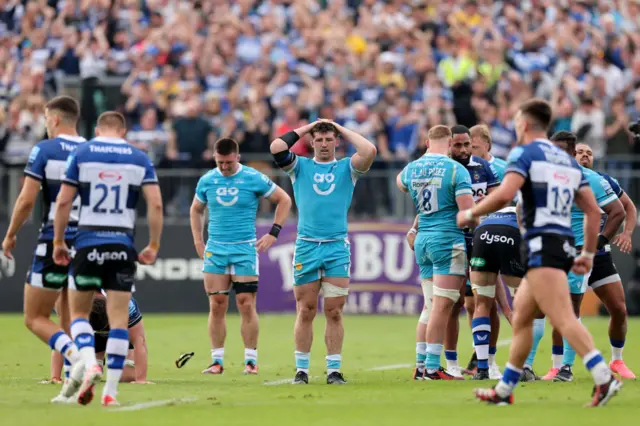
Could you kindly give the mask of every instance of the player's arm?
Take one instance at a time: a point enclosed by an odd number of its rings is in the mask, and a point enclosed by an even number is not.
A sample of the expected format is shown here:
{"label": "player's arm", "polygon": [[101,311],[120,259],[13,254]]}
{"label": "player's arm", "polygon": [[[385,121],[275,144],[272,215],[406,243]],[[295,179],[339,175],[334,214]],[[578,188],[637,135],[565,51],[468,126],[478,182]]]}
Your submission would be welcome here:
{"label": "player's arm", "polygon": [[317,122],[313,122],[301,127],[287,133],[273,140],[270,145],[270,151],[278,167],[286,171],[290,170],[296,163],[296,156],[289,150],[300,138],[304,137],[313,127]]}
{"label": "player's arm", "polygon": [[143,322],[142,320],[129,329],[129,338],[134,347],[133,354],[135,365],[135,381],[139,383],[143,383],[147,381],[148,361],[148,352]]}
{"label": "player's arm", "polygon": [[156,181],[143,182],[142,191],[147,207],[147,218],[149,230],[149,243],[139,255],[139,261],[144,264],[150,264],[154,263],[160,246],[163,224],[163,203],[160,188]]}
{"label": "player's arm", "polygon": [[273,225],[268,233],[259,239],[256,244],[256,249],[259,251],[265,251],[273,245],[278,237],[284,223],[289,214],[292,203],[290,196],[281,188],[273,183],[266,176],[262,176],[262,182],[265,183],[268,181],[268,189],[262,194],[270,201],[276,205]]}
{"label": "player's arm", "polygon": [[582,251],[580,255],[574,262],[574,273],[581,275],[586,274],[591,268],[594,255],[596,250],[598,230],[601,217],[600,208],[597,203],[594,195],[591,189],[588,185],[582,185],[576,193],[575,202],[579,209],[583,210],[584,216],[584,242]]}
{"label": "player's arm", "polygon": [[613,201],[601,207],[603,211],[607,214],[607,219],[603,228],[598,237],[597,249],[600,249],[606,245],[616,234],[625,218],[625,211],[623,205],[617,197]]}
{"label": "player's arm", "polygon": [[504,285],[497,277],[496,289],[496,293],[495,297],[497,302],[505,317],[511,325],[512,315],[512,310],[508,302]]}
{"label": "player's arm", "polygon": [[513,199],[518,191],[523,185],[525,181],[525,177],[518,173],[511,172],[506,174],[502,184],[476,205],[465,210],[461,210],[458,215],[458,225],[462,227],[473,224],[476,218],[483,216],[496,211],[503,207]]}
{"label": "player's arm", "polygon": [[9,225],[2,246],[4,254],[7,258],[12,259],[11,250],[15,247],[17,234],[27,220],[35,205],[40,189],[41,184],[39,180],[30,176],[26,176],[24,183],[19,196],[16,201]]}
{"label": "player's arm", "polygon": [[56,199],[56,209],[54,219],[54,247],[60,245],[64,244],[64,237],[66,228],[68,224],[69,217],[72,207],[73,201],[77,194],[77,187],[69,183],[63,182],[60,190]]}
{"label": "player's arm", "polygon": [[204,251],[205,247],[203,233],[205,216],[204,215],[206,208],[206,204],[198,199],[196,194],[192,203],[190,210],[190,222],[193,240],[198,256],[202,259],[204,255]]}
{"label": "player's arm", "polygon": [[336,123],[332,121],[332,123],[346,140],[356,147],[356,153],[351,158],[351,164],[356,171],[363,173],[368,171],[376,158],[377,152],[375,145],[359,134]]}
{"label": "player's arm", "polygon": [[623,253],[630,253],[632,246],[632,235],[637,223],[637,210],[635,205],[626,193],[625,191],[618,197],[623,206],[625,213],[624,227],[622,232],[614,237],[613,243],[617,245]]}
{"label": "player's arm", "polygon": [[403,175],[404,171],[397,175],[396,182],[397,185],[400,190],[401,191],[407,193],[408,193],[408,189],[405,185],[403,181]]}

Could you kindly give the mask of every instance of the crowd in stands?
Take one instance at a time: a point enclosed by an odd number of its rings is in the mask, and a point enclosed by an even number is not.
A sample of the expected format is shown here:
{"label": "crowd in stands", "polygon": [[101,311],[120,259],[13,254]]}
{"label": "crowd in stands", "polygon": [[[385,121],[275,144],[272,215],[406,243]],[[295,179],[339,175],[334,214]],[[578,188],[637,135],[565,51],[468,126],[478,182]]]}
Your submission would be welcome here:
{"label": "crowd in stands", "polygon": [[[241,153],[257,167],[268,171],[272,164],[259,159],[267,152],[270,139],[319,117],[332,119],[366,136],[378,146],[377,170],[391,169],[423,153],[427,129],[436,124],[490,125],[495,156],[504,158],[516,141],[512,118],[519,102],[535,96],[552,102],[557,115],[552,130],[571,130],[593,146],[596,159],[610,159],[607,166],[624,171],[633,167],[627,156],[639,150],[627,128],[630,122],[640,118],[640,0],[69,0],[0,0],[0,157],[5,165],[24,165],[32,145],[45,135],[42,105],[59,90],[57,75],[76,76],[82,80],[83,135],[90,137],[99,102],[109,91],[120,90],[124,100],[118,107],[130,121],[129,141],[148,152],[157,166],[177,168],[211,166],[211,146],[218,137],[231,136],[241,142]],[[103,84],[104,76],[121,76],[123,83],[116,87]],[[293,149],[300,155],[309,155],[309,148],[300,142]]]}

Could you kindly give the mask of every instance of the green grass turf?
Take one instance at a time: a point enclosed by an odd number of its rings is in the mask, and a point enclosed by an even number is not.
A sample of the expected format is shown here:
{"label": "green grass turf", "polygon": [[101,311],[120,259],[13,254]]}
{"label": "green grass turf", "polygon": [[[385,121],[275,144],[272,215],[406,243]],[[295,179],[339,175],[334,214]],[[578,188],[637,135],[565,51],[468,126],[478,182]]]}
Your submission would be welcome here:
{"label": "green grass turf", "polygon": [[[571,425],[602,424],[631,425],[640,423],[640,383],[628,381],[620,394],[606,408],[592,409],[583,408],[591,393],[592,381],[582,365],[575,367],[577,379],[573,384],[539,382],[518,386],[514,407],[489,407],[473,401],[472,389],[480,384],[469,380],[462,382],[412,382],[410,367],[371,371],[375,367],[414,363],[414,317],[347,317],[343,369],[349,384],[340,388],[324,384],[324,368],[323,319],[318,317],[310,374],[315,377],[308,386],[293,386],[286,384],[266,386],[265,382],[291,378],[294,372],[293,363],[292,316],[262,316],[259,353],[260,375],[251,377],[242,375],[243,347],[239,333],[239,317],[229,317],[224,376],[201,375],[200,371],[209,364],[209,345],[206,330],[206,316],[146,315],[144,319],[150,355],[149,379],[155,381],[155,385],[121,384],[119,400],[124,407],[146,402],[185,399],[168,405],[132,411],[103,410],[96,399],[90,407],[52,405],[48,402],[59,391],[59,386],[38,384],[40,380],[48,377],[49,353],[47,347],[27,331],[19,315],[0,315],[2,354],[0,358],[0,424],[8,426],[125,425],[352,425],[402,425],[406,424],[473,425]],[[631,320],[625,353],[628,366],[640,373],[640,320]],[[606,357],[610,357],[606,318],[584,320]],[[541,344],[535,366],[537,374],[544,374],[550,365],[550,328],[547,324],[546,335]],[[462,364],[466,363],[472,351],[470,333],[462,317],[459,353]],[[174,362],[181,352],[195,351],[195,356],[183,369],[176,369]],[[500,346],[497,359],[502,367],[506,361],[508,346]],[[511,329],[503,322],[501,340],[509,339]]]}

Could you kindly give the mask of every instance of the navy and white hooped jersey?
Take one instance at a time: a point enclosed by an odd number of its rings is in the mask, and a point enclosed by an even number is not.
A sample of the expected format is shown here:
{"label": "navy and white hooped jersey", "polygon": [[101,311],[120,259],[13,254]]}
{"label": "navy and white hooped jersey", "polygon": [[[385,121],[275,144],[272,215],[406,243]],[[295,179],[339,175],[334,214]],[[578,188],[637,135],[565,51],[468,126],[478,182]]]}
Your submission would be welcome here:
{"label": "navy and white hooped jersey", "polygon": [[573,237],[573,232],[571,228],[571,208],[575,199],[575,193],[581,188],[589,184],[576,160],[546,139],[538,139],[527,145],[514,148],[509,155],[506,173],[518,173],[526,179],[520,191],[520,198],[523,209],[523,223],[525,230],[524,238],[536,235],[545,234],[559,234]]}
{"label": "navy and white hooped jersey", "polygon": [[487,161],[479,157],[472,155],[469,160],[469,163],[465,166],[471,177],[473,196],[475,202],[487,195],[488,189],[499,186],[501,181],[495,168]]}
{"label": "navy and white hooped jersey", "polygon": [[601,176],[608,182],[611,187],[611,188],[618,198],[622,197],[622,196],[625,192],[621,187],[618,181],[614,178],[605,173],[597,172],[600,176]]}
{"label": "navy and white hooped jersey", "polygon": [[506,207],[493,213],[486,217],[476,228],[476,230],[483,226],[490,225],[498,225],[509,226],[518,229],[518,225],[516,211],[516,207]]}
{"label": "navy and white hooped jersey", "polygon": [[81,202],[75,248],[79,248],[109,244],[123,244],[134,248],[134,231],[136,216],[136,208],[142,185],[158,183],[154,167],[146,154],[119,138],[97,137],[83,145],[69,156],[65,176],[62,182],[78,187]]}
{"label": "navy and white hooped jersey", "polygon": [[[53,222],[56,208],[55,201],[59,192],[65,170],[66,161],[71,152],[75,150],[79,144],[87,140],[78,136],[60,135],[54,139],[44,140],[33,147],[24,171],[25,175],[41,182],[42,200],[44,207],[39,239],[44,241],[53,240]],[[65,232],[65,239],[71,240],[76,236],[80,199],[75,198],[70,215],[69,224]]]}

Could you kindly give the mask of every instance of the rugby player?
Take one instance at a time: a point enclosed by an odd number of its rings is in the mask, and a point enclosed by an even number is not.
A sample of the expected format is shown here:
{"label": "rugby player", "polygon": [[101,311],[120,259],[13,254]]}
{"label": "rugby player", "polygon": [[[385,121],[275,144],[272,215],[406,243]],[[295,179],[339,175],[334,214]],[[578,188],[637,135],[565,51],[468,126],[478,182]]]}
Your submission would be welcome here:
{"label": "rugby player", "polygon": [[[415,380],[450,380],[463,379],[459,373],[455,375],[441,367],[440,359],[442,354],[447,322],[450,321],[451,310],[458,300],[467,275],[467,259],[464,234],[455,226],[454,219],[457,212],[473,206],[472,184],[470,174],[460,163],[450,159],[448,155],[452,141],[452,132],[448,127],[439,125],[430,129],[428,133],[428,152],[419,159],[408,164],[397,177],[397,185],[401,191],[410,193],[418,211],[418,231],[413,245],[417,263],[420,268],[420,275],[425,304],[419,320],[417,332],[417,363],[414,375]],[[426,323],[426,335],[421,333]]]}
{"label": "rugby player", "polygon": [[[191,226],[195,247],[199,257],[203,259],[204,287],[209,299],[210,310],[208,324],[212,363],[201,373],[206,374],[223,374],[224,345],[226,336],[226,315],[230,290],[234,289],[238,310],[241,317],[241,334],[245,347],[244,356],[245,374],[258,374],[257,349],[259,325],[256,304],[259,271],[258,252],[267,250],[275,241],[291,209],[291,198],[266,176],[255,169],[240,164],[239,145],[234,139],[222,138],[214,144],[214,158],[218,167],[207,173],[199,180],[190,213]],[[256,214],[261,196],[276,204],[274,223],[269,233],[256,242]],[[205,209],[209,210],[208,239],[206,247],[202,236]]]}
{"label": "rugby player", "polygon": [[[129,350],[120,382],[128,382],[138,384],[153,384],[147,380],[148,353],[142,316],[137,303],[132,296],[129,305],[129,320],[128,324],[129,336]],[[90,323],[95,332],[95,345],[96,355],[99,365],[104,366],[104,362],[107,340],[110,329],[108,322],[106,297],[99,292],[94,298],[92,310],[90,316]],[[52,351],[51,370],[52,383],[56,377],[59,381],[62,365],[62,359],[58,352]],[[75,403],[74,397],[66,398],[60,394],[56,402]]]}
{"label": "rugby player", "polygon": [[[319,294],[322,289],[326,321],[325,340],[327,350],[326,363],[328,384],[346,384],[341,370],[341,354],[344,336],[342,313],[348,292],[350,272],[350,247],[347,231],[347,217],[356,181],[369,170],[377,154],[376,147],[362,136],[329,120],[320,120],[289,132],[271,142],[270,150],[277,165],[285,171],[291,179],[299,213],[298,228],[294,258],[294,293],[296,300],[297,312],[294,330],[296,373],[293,384],[308,384],[309,359],[313,336],[313,320],[316,314]],[[293,145],[309,133],[315,155],[313,159],[298,157],[289,150]],[[352,156],[337,160],[334,153],[340,137],[355,146],[356,153]]]}
{"label": "rugby player", "polygon": [[[513,342],[510,349],[509,360],[501,380],[491,389],[475,389],[476,398],[489,403],[501,405],[513,403],[513,391],[522,373],[522,368],[532,345],[532,325],[538,311],[543,312],[582,358],[595,383],[590,406],[604,406],[623,386],[613,375],[601,354],[594,346],[592,337],[573,313],[566,274],[570,270],[577,274],[585,274],[590,270],[595,256],[600,211],[588,183],[575,159],[546,139],[546,133],[552,119],[552,108],[545,100],[533,99],[521,104],[515,117],[515,123],[518,146],[510,153],[504,181],[499,188],[471,209],[458,213],[457,222],[460,227],[475,225],[478,218],[498,209],[513,199],[517,191],[521,191],[524,215],[523,260],[526,272],[515,298],[513,325]],[[576,259],[570,210],[574,201],[585,214],[583,250]]]}
{"label": "rugby player", "polygon": [[[611,369],[625,379],[636,379],[635,375],[626,365],[622,357],[627,331],[627,316],[625,295],[621,280],[612,258],[608,244],[596,255],[592,272],[589,277],[588,285],[593,289],[595,293],[601,300],[610,314],[609,333],[612,354],[612,358],[609,365]],[[632,246],[632,237],[637,221],[637,210],[632,200],[620,186],[617,180],[606,174],[598,173],[606,179],[624,207],[625,215],[623,231],[614,237],[612,242],[618,246],[623,253],[630,253]],[[576,159],[584,168],[593,169],[593,151],[587,144],[579,143],[576,148]]]}
{"label": "rugby player", "polygon": [[[86,141],[77,135],[76,128],[79,117],[79,106],[75,99],[68,96],[58,96],[49,101],[45,107],[45,116],[48,139],[37,144],[32,150],[25,171],[25,180],[19,196],[16,201],[10,223],[2,245],[4,255],[12,259],[11,252],[16,246],[18,232],[29,217],[41,189],[44,208],[42,224],[31,267],[28,274],[24,291],[24,318],[27,328],[34,334],[64,356],[65,364],[79,363],[80,357],[77,346],[64,331],[49,318],[62,289],[67,287],[68,267],[56,265],[53,260],[53,222],[56,205],[55,199],[59,191],[66,160],[69,154],[81,143]],[[77,227],[79,199],[70,208],[70,217],[66,229],[63,228],[60,238],[65,240],[71,245],[76,234]],[[61,323],[68,323],[68,313],[64,308],[61,313]]]}
{"label": "rugby player", "polygon": [[[102,377],[102,370],[97,363],[94,345],[94,332],[89,321],[95,289],[105,289],[109,302],[107,308],[110,329],[106,347],[108,371],[102,397],[102,406],[118,405],[116,395],[129,346],[128,319],[128,306],[134,287],[136,260],[143,264],[154,264],[159,248],[163,222],[162,198],[154,168],[148,156],[122,139],[126,131],[125,119],[120,113],[107,111],[98,118],[95,138],[83,145],[69,156],[64,179],[56,201],[57,207],[54,222],[54,261],[59,265],[71,265],[69,279],[69,302],[72,322],[70,330],[83,359],[78,368],[72,365],[69,380],[74,386],[63,386],[63,396],[70,397],[79,381],[78,402],[84,405],[91,402],[95,385]],[[147,217],[149,224],[149,244],[138,254],[134,246],[135,210],[141,191],[147,203]],[[63,238],[73,200],[79,192],[81,201],[78,230],[75,241],[75,255],[71,261],[68,248]]]}
{"label": "rugby player", "polygon": [[[499,186],[500,180],[496,171],[487,161],[472,154],[471,134],[467,126],[457,125],[451,128],[453,136],[451,147],[451,158],[462,164],[468,171],[471,177],[474,201],[477,202]],[[471,283],[467,281],[462,296],[454,306],[451,312],[451,318],[447,326],[447,332],[445,340],[445,357],[447,361],[447,370],[453,375],[462,377],[462,370],[458,364],[457,349],[459,330],[459,318],[463,303],[466,309],[469,323],[471,329],[474,310],[474,295]],[[465,229],[465,240],[468,260],[472,254],[473,234],[473,229]],[[491,328],[498,330],[500,322],[497,309],[493,306],[491,317]],[[498,379],[501,373],[496,365],[491,373]],[[489,347],[492,359],[494,359],[497,347],[494,345]]]}
{"label": "rugby player", "polygon": [[[588,276],[580,277],[570,277],[571,291],[577,316],[579,313],[582,296],[586,291],[587,285],[591,286],[594,291],[603,302],[611,314],[609,329],[610,339],[612,346],[612,354],[616,352],[617,348],[623,346],[626,333],[626,309],[624,293],[621,281],[611,257],[609,241],[616,233],[625,217],[624,203],[616,202],[617,194],[624,194],[617,183],[611,180],[611,184],[605,177],[590,170],[593,164],[592,151],[586,144],[576,144],[577,139],[574,135],[567,132],[559,132],[552,137],[553,142],[565,144],[569,153],[575,156],[582,166],[588,168],[584,175],[589,176],[591,186],[599,201],[602,199],[610,204],[601,207],[605,213],[602,217],[598,248],[594,262],[594,268]],[[575,358],[575,352],[559,334],[554,329],[553,340],[554,365],[542,379],[567,382],[573,380],[572,368]],[[635,378],[635,376],[621,359],[621,349],[619,359],[610,363],[610,367],[615,372],[619,372],[622,378]],[[580,217],[577,213],[572,219],[576,221],[574,233],[580,225]],[[562,353],[561,365],[558,369],[557,363]]]}

